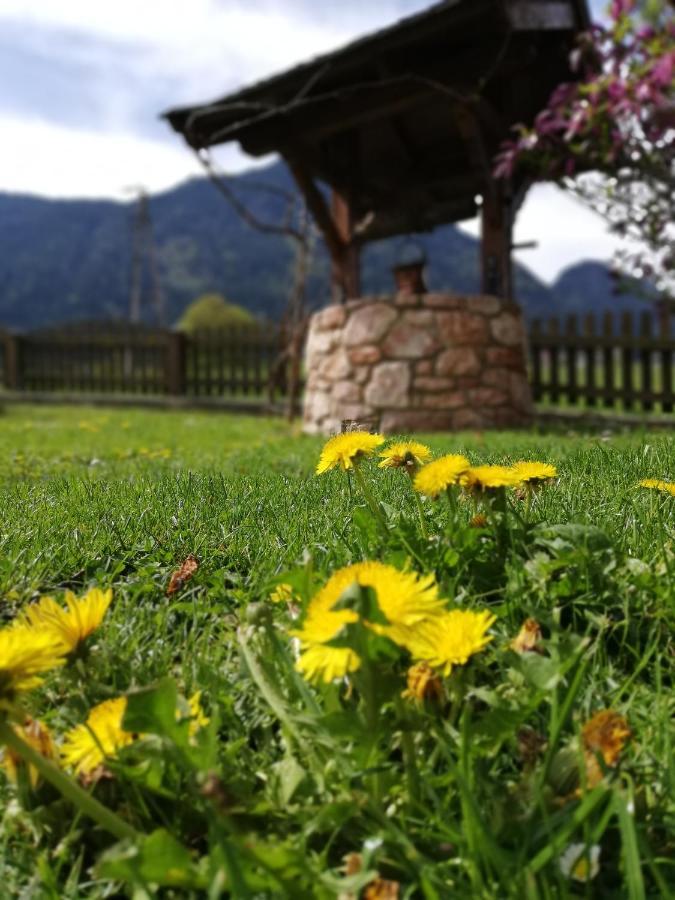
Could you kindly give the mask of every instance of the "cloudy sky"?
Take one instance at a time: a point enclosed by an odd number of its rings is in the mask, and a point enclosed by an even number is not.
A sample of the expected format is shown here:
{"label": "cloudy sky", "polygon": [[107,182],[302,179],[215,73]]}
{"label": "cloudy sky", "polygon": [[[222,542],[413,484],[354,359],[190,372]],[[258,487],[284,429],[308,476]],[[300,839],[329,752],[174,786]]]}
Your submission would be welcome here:
{"label": "cloudy sky", "polygon": [[[209,100],[250,81],[272,73],[430,5],[430,0],[238,0],[0,0],[0,132],[2,136],[0,190],[72,197],[123,197],[128,186],[142,184],[151,190],[163,190],[200,171],[193,155],[157,116],[166,107]],[[522,252],[522,260],[543,278],[551,280],[563,267],[582,258],[609,258],[615,245],[601,222],[553,187],[542,186],[532,191],[519,217],[516,240],[539,240],[539,249]],[[247,168],[251,162],[232,147],[220,152],[220,164],[230,172]],[[597,12],[604,0],[593,0]]]}

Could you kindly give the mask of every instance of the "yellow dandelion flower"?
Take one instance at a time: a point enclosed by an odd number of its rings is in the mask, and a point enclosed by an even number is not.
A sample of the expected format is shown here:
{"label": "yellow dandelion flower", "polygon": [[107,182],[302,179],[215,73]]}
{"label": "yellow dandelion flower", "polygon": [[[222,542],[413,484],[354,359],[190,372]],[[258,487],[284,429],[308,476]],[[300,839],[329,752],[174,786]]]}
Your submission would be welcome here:
{"label": "yellow dandelion flower", "polygon": [[516,486],[521,480],[517,473],[511,468],[499,465],[484,465],[469,468],[461,477],[462,486],[471,491],[487,491]]}
{"label": "yellow dandelion flower", "polygon": [[351,468],[362,457],[372,455],[377,448],[384,442],[385,438],[379,434],[372,434],[365,432],[349,432],[336,435],[328,440],[324,446],[316,470],[317,475],[322,474],[333,468],[339,467],[346,471]]}
{"label": "yellow dandelion flower", "polygon": [[310,680],[322,677],[325,682],[357,670],[360,664],[357,654],[350,649],[324,646],[338,636],[344,626],[358,621],[358,613],[352,609],[334,609],[335,605],[347,589],[355,584],[375,590],[380,609],[389,624],[364,623],[377,633],[385,636],[402,646],[407,646],[417,625],[430,618],[440,616],[445,609],[445,601],[438,597],[438,588],[433,575],[420,576],[411,572],[402,572],[386,564],[368,561],[345,567],[335,572],[324,586],[312,599],[302,628],[291,633],[300,639],[303,652],[295,666]]}
{"label": "yellow dandelion flower", "polygon": [[516,473],[519,482],[533,485],[540,484],[553,479],[557,476],[557,469],[552,465],[540,462],[520,461],[512,465],[512,470]]}
{"label": "yellow dandelion flower", "polygon": [[648,489],[653,489],[670,494],[675,496],[675,483],[673,483],[657,479],[644,479],[639,482],[639,486]]}
{"label": "yellow dandelion flower", "polygon": [[392,443],[380,453],[381,461],[378,466],[381,468],[414,468],[428,462],[431,458],[431,450],[424,444],[414,441]]}
{"label": "yellow dandelion flower", "polygon": [[65,595],[67,609],[65,609],[50,597],[44,597],[39,602],[28,607],[21,615],[19,621],[22,625],[52,632],[63,643],[67,653],[73,652],[82,642],[100,626],[112,599],[112,590],[102,591],[96,587],[88,591],[84,597],[78,599],[72,592],[67,591]]}
{"label": "yellow dandelion flower", "polygon": [[425,662],[415,664],[408,669],[407,676],[407,688],[400,694],[403,698],[420,702],[427,700],[436,701],[442,698],[442,684],[438,676],[432,668]]}
{"label": "yellow dandelion flower", "polygon": [[18,693],[34,688],[42,682],[41,676],[48,671],[64,664],[65,649],[60,641],[50,631],[18,625],[0,630],[0,706],[14,701]]}
{"label": "yellow dandelion flower", "polygon": [[[47,759],[54,760],[56,756],[55,747],[51,734],[47,726],[37,720],[27,717],[22,725],[14,726],[14,730],[19,737]],[[22,757],[13,750],[7,747],[3,753],[2,764],[10,781],[17,784],[19,775],[19,768],[26,765]],[[27,773],[31,787],[35,790],[40,778],[38,770],[32,765],[27,764]]]}
{"label": "yellow dandelion flower", "polygon": [[445,676],[449,675],[453,666],[465,664],[471,656],[483,649],[492,638],[486,633],[497,617],[485,610],[478,612],[462,610],[452,610],[430,622],[424,622],[416,629],[414,638],[410,643],[410,650],[415,658],[427,662],[430,666],[440,669]]}
{"label": "yellow dandelion flower", "polygon": [[[201,705],[201,699],[202,691],[200,690],[192,694],[187,700],[188,716],[184,716],[190,719],[189,734],[191,738],[195,736],[199,730],[209,724],[210,718],[206,716]],[[177,718],[181,719],[180,711],[177,711]]]}
{"label": "yellow dandelion flower", "polygon": [[312,644],[307,646],[298,659],[295,668],[310,682],[322,681],[329,683],[334,680],[342,678],[360,668],[361,660],[355,652],[348,648],[331,647],[320,644]]}
{"label": "yellow dandelion flower", "polygon": [[432,498],[436,498],[441,492],[458,483],[461,477],[470,467],[470,461],[461,455],[449,454],[431,462],[421,468],[414,480],[414,486],[417,491]]}
{"label": "yellow dandelion flower", "polygon": [[291,602],[294,598],[294,594],[292,586],[287,583],[281,583],[276,586],[276,588],[270,593],[269,598],[273,603]]}
{"label": "yellow dandelion flower", "polygon": [[119,750],[133,742],[136,736],[121,727],[127,703],[126,696],[105,701],[92,708],[89,712],[86,722],[76,726],[66,734],[61,750],[61,755],[64,765],[74,768],[78,775],[89,775],[107,759],[115,757]]}

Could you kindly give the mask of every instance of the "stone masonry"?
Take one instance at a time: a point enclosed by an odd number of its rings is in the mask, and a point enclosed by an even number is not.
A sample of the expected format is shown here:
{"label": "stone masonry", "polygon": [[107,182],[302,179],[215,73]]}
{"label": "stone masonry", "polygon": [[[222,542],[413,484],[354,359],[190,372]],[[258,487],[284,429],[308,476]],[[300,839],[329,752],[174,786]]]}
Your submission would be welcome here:
{"label": "stone masonry", "polygon": [[491,296],[462,296],[430,293],[415,296],[403,295],[363,298],[323,309],[312,317],[306,351],[307,380],[304,410],[304,431],[311,433],[333,434],[351,422],[388,433],[520,426],[528,423],[531,415],[531,397],[525,369],[525,333],[519,308]]}

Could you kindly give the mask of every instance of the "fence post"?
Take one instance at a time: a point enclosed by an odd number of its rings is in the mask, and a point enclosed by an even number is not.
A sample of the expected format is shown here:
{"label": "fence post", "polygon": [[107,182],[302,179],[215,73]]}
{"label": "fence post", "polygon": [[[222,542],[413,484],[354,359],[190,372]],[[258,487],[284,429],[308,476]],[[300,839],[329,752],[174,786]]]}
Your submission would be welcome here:
{"label": "fence post", "polygon": [[186,384],[186,373],[185,369],[186,357],[186,337],[183,332],[177,330],[166,332],[166,355],[165,359],[166,385],[167,394],[174,396],[180,396],[185,394]]}
{"label": "fence post", "polygon": [[21,358],[20,345],[21,339],[19,335],[15,334],[5,333],[4,338],[4,376],[5,388],[8,390],[20,390],[21,386]]}

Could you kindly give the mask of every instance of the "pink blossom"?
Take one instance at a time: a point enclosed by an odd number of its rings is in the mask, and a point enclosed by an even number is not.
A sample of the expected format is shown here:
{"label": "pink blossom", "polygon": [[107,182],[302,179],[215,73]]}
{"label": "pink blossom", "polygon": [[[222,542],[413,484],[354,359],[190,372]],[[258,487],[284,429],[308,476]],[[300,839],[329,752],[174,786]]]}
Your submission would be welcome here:
{"label": "pink blossom", "polygon": [[675,66],[675,52],[671,53],[667,53],[663,56],[657,59],[651,71],[651,78],[652,82],[661,87],[669,87],[673,81]]}

